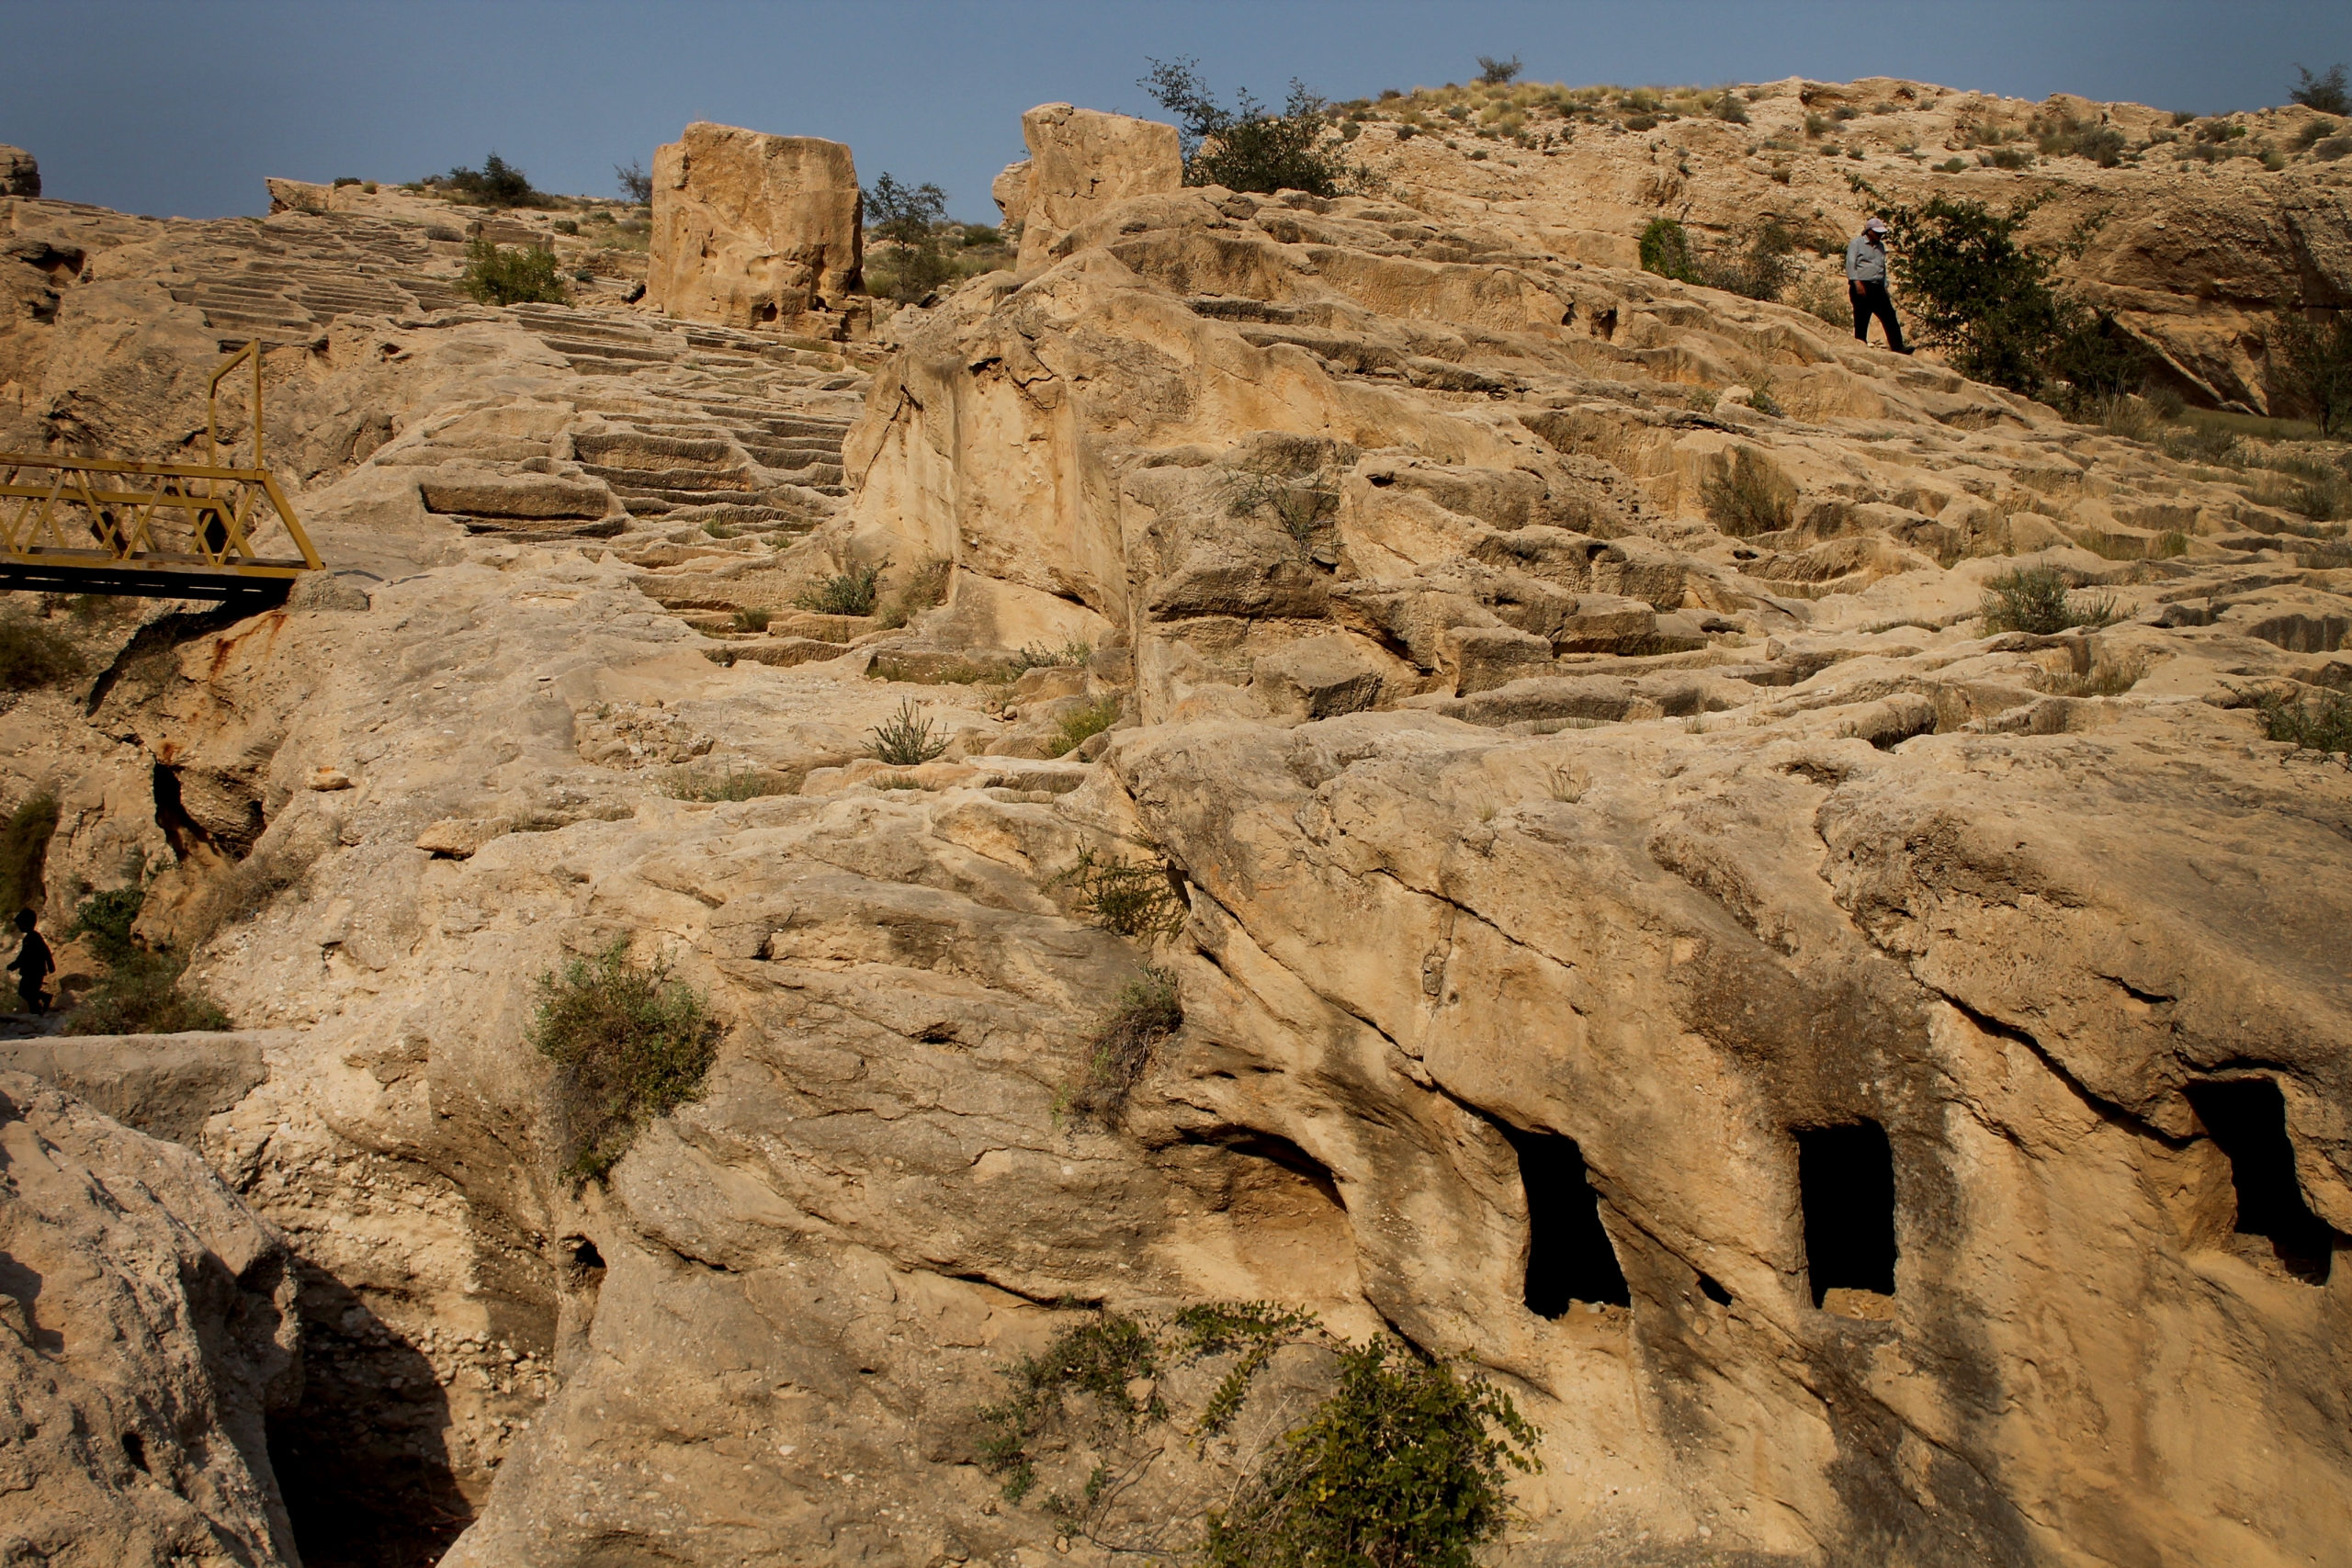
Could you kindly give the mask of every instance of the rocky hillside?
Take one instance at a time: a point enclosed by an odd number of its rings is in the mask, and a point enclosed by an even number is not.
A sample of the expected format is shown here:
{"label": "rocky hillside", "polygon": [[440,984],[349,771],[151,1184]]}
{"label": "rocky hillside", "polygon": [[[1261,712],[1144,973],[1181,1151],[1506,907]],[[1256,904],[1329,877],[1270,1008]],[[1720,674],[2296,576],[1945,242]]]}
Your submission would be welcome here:
{"label": "rocky hillside", "polygon": [[[1542,1432],[1503,1555],[1532,1562],[2341,1562],[2352,1201],[2352,976],[2345,972],[2352,556],[2280,489],[2342,446],[2141,443],[1870,346],[1807,313],[1643,275],[1623,250],[1657,202],[1620,183],[1683,138],[1803,136],[1812,88],[1788,84],[1726,120],[1523,122],[1484,143],[1367,118],[1355,141],[1388,183],[1341,200],[1181,187],[1165,135],[1057,105],[1031,113],[1023,261],[895,316],[883,350],[688,321],[660,299],[492,309],[448,300],[455,250],[391,217],[334,210],[188,225],[7,199],[6,441],[174,452],[200,426],[202,375],[270,309],[271,445],[333,576],[245,620],[180,605],[82,622],[65,604],[15,608],[81,649],[85,673],[31,684],[0,716],[0,805],[58,801],[40,879],[52,933],[89,890],[144,886],[135,937],[175,952],[243,1033],[15,1051],[17,1064],[200,1151],[254,1227],[293,1258],[303,1376],[231,1478],[283,1497],[307,1563],[1002,1562],[1178,1555],[1334,1381],[1338,1346],[1387,1331],[1486,1375]],[[707,1077],[597,1179],[573,1180],[563,1077],[531,1043],[544,977],[615,950],[686,982],[717,1026]],[[1049,1370],[1131,1320],[1170,1337],[1076,1392]],[[25,1450],[60,1495],[128,1497],[113,1456]],[[1230,1387],[1248,1301],[1315,1314]],[[1759,153],[1756,186],[1847,223],[1817,154],[1781,183]],[[2211,193],[2296,178],[2337,194],[2336,169],[2168,175]],[[24,1378],[56,1375],[37,1327],[6,1343]],[[258,1504],[238,1503],[239,1553],[269,1562]],[[94,1278],[151,1266],[68,1237]]]}

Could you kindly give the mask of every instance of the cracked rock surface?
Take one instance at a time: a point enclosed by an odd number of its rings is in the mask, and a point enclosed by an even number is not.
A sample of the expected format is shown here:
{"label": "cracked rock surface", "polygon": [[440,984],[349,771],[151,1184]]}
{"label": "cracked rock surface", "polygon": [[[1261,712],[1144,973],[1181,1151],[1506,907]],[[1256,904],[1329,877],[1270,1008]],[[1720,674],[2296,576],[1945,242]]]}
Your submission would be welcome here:
{"label": "cracked rock surface", "polygon": [[[1559,212],[1396,186],[1370,198],[1157,189],[1078,214],[1031,271],[986,275],[887,323],[890,353],[671,324],[616,308],[349,311],[266,357],[295,499],[336,579],[244,620],[179,605],[71,629],[91,672],[0,711],[0,800],[57,795],[45,922],[62,930],[65,891],[147,880],[142,939],[179,945],[243,1031],[232,1089],[191,1066],[173,1127],[290,1247],[305,1348],[301,1394],[268,1428],[302,1558],[315,1564],[1035,1563],[1182,1551],[1205,1509],[1329,1382],[1327,1351],[1283,1351],[1223,1443],[1055,1448],[1040,1496],[1011,1501],[978,1462],[1003,1370],[1084,1314],[1272,1299],[1355,1339],[1386,1328],[1499,1380],[1545,1435],[1505,1558],[1551,1563],[2338,1562],[2351,1499],[2352,1121],[2347,761],[2267,738],[2259,705],[2352,692],[2352,574],[2339,533],[2284,507],[2255,470],[2193,464],[1770,306],[1622,269],[1559,242]],[[19,199],[0,211],[96,258],[56,310],[0,335],[19,434],[181,436],[210,327],[159,282],[143,222]],[[602,1183],[560,1177],[549,1067],[526,1039],[541,976],[618,942],[705,993],[723,1032],[703,1096],[649,1126]],[[1183,1017],[1112,1122],[1071,1113],[1107,1013],[1148,964],[1172,975]],[[2080,624],[2042,634],[1986,627],[1987,586],[2023,566],[2062,574]],[[1140,867],[1176,916],[1158,938],[1106,930],[1074,872]],[[1074,1523],[1038,1504],[1117,1461],[1113,1500]],[[90,369],[130,340],[175,373],[135,387]],[[944,749],[920,762],[868,755],[902,715]],[[315,237],[361,220],[330,211],[236,228]],[[1188,1420],[1219,1366],[1165,1380]]]}

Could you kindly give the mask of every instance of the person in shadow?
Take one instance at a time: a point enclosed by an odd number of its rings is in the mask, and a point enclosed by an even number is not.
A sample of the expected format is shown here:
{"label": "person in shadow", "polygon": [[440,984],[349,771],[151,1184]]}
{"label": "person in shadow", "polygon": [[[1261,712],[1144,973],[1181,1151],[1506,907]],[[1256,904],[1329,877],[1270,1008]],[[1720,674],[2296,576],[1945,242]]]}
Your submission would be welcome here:
{"label": "person in shadow", "polygon": [[46,1011],[45,988],[47,978],[56,966],[51,949],[37,929],[38,917],[31,908],[23,908],[15,918],[15,925],[24,936],[16,958],[7,968],[17,976],[17,987],[25,1011],[39,1015]]}

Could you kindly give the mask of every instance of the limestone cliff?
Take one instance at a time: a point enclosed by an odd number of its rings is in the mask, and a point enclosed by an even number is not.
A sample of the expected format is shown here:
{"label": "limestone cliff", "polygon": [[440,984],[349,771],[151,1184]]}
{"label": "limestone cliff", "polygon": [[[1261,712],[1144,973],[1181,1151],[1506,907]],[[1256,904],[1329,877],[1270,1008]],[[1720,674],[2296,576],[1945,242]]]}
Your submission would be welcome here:
{"label": "limestone cliff", "polygon": [[[2342,1562],[2352,1210],[2352,999],[2341,950],[2352,781],[2342,758],[2267,737],[2263,701],[2320,712],[2352,688],[2352,579],[2338,529],[2282,506],[2270,469],[2187,461],[1770,306],[1629,270],[1559,198],[1414,138],[1391,150],[1387,190],[1335,200],[1158,188],[1080,211],[1037,261],[899,314],[889,355],[601,308],[481,310],[421,295],[447,269],[387,220],[337,211],[166,231],[32,201],[6,204],[19,294],[57,297],[0,337],[20,432],[172,445],[212,347],[213,276],[265,276],[317,330],[268,355],[282,465],[335,580],[243,622],[168,608],[85,633],[93,672],[0,713],[0,801],[58,796],[48,897],[146,877],[151,940],[186,942],[259,1063],[177,1127],[300,1260],[306,1370],[300,1404],[274,1419],[293,1527],[311,1563],[1024,1562],[1185,1551],[1203,1513],[1329,1376],[1321,1351],[1284,1352],[1224,1446],[1170,1438],[1079,1517],[1002,1496],[979,1443],[1004,1368],[1081,1314],[1273,1299],[1357,1339],[1385,1327],[1498,1379],[1544,1433],[1509,1551],[1551,1562]],[[697,987],[724,1032],[703,1096],[649,1127],[603,1183],[560,1176],[548,1065],[526,1041],[539,976],[619,942]],[[1073,1114],[1106,1015],[1148,964],[1172,976],[1182,1015],[1114,1119]],[[2063,630],[1988,627],[1987,590],[2039,566],[2073,593]],[[1156,936],[1108,930],[1083,868],[1134,866],[1175,916]],[[380,308],[339,310],[311,286],[361,251],[388,258]],[[905,704],[946,748],[919,766],[866,755]],[[1080,1443],[1049,1458],[1075,1484],[1112,1454]]]}

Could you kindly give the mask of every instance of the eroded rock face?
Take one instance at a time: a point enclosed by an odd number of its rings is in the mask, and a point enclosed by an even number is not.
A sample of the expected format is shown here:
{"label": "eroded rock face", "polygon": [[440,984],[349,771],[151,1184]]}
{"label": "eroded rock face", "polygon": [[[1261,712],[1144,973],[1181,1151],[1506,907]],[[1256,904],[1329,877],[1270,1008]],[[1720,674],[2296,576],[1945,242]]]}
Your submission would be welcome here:
{"label": "eroded rock face", "polygon": [[[1020,194],[999,198],[1006,216],[1023,224],[1018,265],[1024,271],[1040,265],[1058,238],[1110,206],[1129,197],[1175,190],[1182,186],[1183,171],[1178,132],[1173,125],[1048,103],[1023,115],[1023,135],[1031,155],[1019,175]],[[1013,165],[998,183],[1006,184],[1023,165]]]}
{"label": "eroded rock face", "polygon": [[283,1236],[240,1201],[193,1151],[135,1133],[33,1077],[9,1071],[0,1076],[0,1372],[9,1420],[0,1438],[0,1465],[9,1481],[0,1509],[0,1550],[15,1559],[83,1567],[175,1562],[289,1564],[299,1560],[269,1454],[265,1423],[300,1399],[302,1373],[292,1261]]}
{"label": "eroded rock face", "polygon": [[808,312],[841,308],[860,280],[862,254],[861,198],[850,148],[818,138],[773,135],[706,122],[688,125],[680,141],[659,148],[653,164],[653,219],[647,297],[670,318],[752,330],[794,325]]}
{"label": "eroded rock face", "polygon": [[0,145],[0,196],[38,197],[42,190],[37,161],[31,153],[20,148]]}
{"label": "eroded rock face", "polygon": [[[29,694],[0,718],[0,805],[51,786],[68,807],[51,867],[106,886],[130,847],[154,867],[155,930],[198,944],[193,974],[252,1030],[265,1076],[201,1121],[206,1156],[300,1256],[313,1375],[284,1427],[304,1550],[322,1561],[557,1564],[1113,1560],[1104,1540],[1178,1551],[1237,1455],[1172,1440],[1088,1528],[997,1494],[975,1413],[1084,1300],[1129,1312],[1273,1298],[1359,1337],[1386,1325],[1501,1378],[1546,1435],[1517,1539],[1560,1560],[1917,1564],[2329,1560],[2352,1490],[2341,1410],[2352,1190],[2340,875],[2352,791],[2340,763],[2261,737],[2255,695],[2351,690],[2352,570],[2256,473],[2202,469],[1780,309],[1577,258],[1555,209],[1418,188],[1331,201],[1178,188],[1113,202],[1054,239],[1035,271],[978,278],[900,321],[886,364],[584,310],[345,317],[273,368],[309,425],[280,445],[326,558],[370,574],[243,623],[163,615],[117,631],[91,687]],[[537,978],[619,941],[704,992],[725,1033],[704,1097],[647,1129],[603,1185],[556,1173],[549,1067],[527,1043]],[[100,381],[96,304],[0,339],[40,374],[41,428],[167,429],[196,348],[130,337],[164,375]],[[1111,1127],[1069,1114],[1106,1011],[1148,961],[1172,974],[1185,1013]],[[1149,873],[1181,917],[1159,942],[1106,931],[1071,874],[1110,860]],[[1987,583],[2021,565],[2064,573],[2086,624],[1996,635],[1982,620]],[[1252,1403],[1249,1442],[1274,1439],[1320,1385],[1304,1351]],[[98,279],[142,288],[170,244],[90,236]],[[902,711],[947,749],[922,764],[867,755]],[[193,345],[209,333],[202,278],[152,310]],[[1103,1451],[1080,1442],[1051,1461],[1073,1497]],[[874,614],[814,592],[876,571]],[[356,234],[334,212],[266,232]],[[268,874],[232,919],[207,900]]]}

